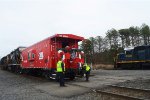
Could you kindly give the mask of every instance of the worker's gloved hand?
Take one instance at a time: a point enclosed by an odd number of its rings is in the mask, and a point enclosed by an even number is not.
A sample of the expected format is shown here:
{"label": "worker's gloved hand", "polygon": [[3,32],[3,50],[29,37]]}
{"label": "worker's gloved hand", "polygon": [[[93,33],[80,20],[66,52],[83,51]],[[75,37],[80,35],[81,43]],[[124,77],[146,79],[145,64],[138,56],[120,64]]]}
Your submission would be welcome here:
{"label": "worker's gloved hand", "polygon": [[85,77],[86,77],[86,74],[82,75]]}

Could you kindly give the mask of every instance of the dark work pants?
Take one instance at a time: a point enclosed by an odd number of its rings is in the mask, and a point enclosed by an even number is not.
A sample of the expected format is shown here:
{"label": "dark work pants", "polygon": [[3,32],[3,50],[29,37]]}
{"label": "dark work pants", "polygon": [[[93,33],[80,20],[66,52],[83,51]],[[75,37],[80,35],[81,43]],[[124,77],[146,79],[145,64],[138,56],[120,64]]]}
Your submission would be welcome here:
{"label": "dark work pants", "polygon": [[89,80],[90,71],[86,71],[86,81],[90,81]]}
{"label": "dark work pants", "polygon": [[60,86],[64,86],[65,82],[64,81],[64,76],[63,72],[57,72],[57,79],[59,80]]}

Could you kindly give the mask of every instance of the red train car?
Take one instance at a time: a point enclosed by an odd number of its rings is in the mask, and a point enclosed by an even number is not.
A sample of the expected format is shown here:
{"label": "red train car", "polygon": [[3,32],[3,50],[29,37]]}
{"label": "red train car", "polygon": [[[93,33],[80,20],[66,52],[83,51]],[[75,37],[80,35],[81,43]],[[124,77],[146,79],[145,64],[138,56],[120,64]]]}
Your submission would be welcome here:
{"label": "red train car", "polygon": [[24,49],[21,53],[22,60],[21,65],[20,67],[23,69],[28,69],[36,70],[36,69],[44,71],[47,73],[48,77],[53,77],[53,74],[55,77],[56,68],[56,64],[59,58],[62,57],[65,64],[66,74],[65,72],[66,77],[74,78],[75,76],[76,75],[80,73],[80,68],[82,64],[83,62],[84,64],[84,52],[78,49],[78,42],[84,40],[84,38],[82,37],[71,34],[56,34],[52,36],[33,45]]}

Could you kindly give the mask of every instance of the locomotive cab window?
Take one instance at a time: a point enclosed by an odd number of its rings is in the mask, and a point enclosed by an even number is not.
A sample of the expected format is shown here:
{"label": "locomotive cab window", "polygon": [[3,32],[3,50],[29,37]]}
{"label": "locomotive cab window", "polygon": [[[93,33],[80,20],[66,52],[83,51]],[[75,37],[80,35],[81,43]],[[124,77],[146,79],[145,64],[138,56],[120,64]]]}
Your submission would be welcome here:
{"label": "locomotive cab window", "polygon": [[131,55],[132,53],[132,51],[126,51],[126,55]]}

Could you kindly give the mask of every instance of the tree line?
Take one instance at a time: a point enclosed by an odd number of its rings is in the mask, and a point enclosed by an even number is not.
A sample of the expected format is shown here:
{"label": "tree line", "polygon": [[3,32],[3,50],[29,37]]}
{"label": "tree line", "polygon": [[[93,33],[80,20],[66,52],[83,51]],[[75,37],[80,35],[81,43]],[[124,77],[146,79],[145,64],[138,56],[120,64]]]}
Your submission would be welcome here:
{"label": "tree line", "polygon": [[91,37],[88,39],[86,39],[82,42],[81,47],[85,53],[85,59],[87,63],[100,64],[98,63],[107,64],[111,64],[113,63],[113,59],[116,55],[117,53],[122,52],[123,52],[124,48],[140,46],[141,45],[149,45],[150,43],[150,27],[148,25],[144,24],[143,23],[140,27],[136,26],[132,26],[128,28],[117,30],[113,28],[109,30],[106,32],[106,36],[104,37],[101,36]]}

